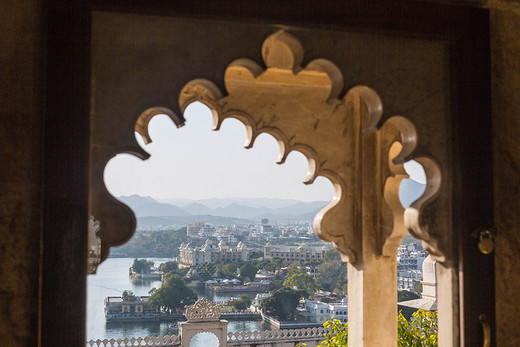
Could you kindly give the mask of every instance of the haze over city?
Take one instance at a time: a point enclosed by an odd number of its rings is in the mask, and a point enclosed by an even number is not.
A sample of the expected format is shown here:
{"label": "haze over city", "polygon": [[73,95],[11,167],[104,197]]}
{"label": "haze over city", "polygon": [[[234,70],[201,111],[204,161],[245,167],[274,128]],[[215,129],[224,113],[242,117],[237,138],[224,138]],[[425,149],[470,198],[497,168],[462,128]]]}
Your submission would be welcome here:
{"label": "haze over city", "polygon": [[[211,131],[212,116],[209,109],[201,103],[194,103],[189,106],[185,113],[186,125],[178,130],[168,116],[162,115],[155,116],[150,123],[149,130],[153,142],[145,145],[140,135],[136,134],[137,141],[152,156],[147,160],[143,161],[131,155],[118,155],[109,162],[105,170],[105,180],[108,190],[115,196],[126,196],[136,194],[143,196],[150,196],[156,199],[181,198],[195,200],[214,198],[280,198],[304,201],[330,201],[334,195],[331,183],[326,178],[318,177],[312,185],[305,185],[301,182],[308,170],[307,159],[299,152],[292,151],[283,165],[276,164],[278,145],[274,138],[267,134],[259,135],[252,149],[247,150],[243,147],[246,137],[245,126],[234,118],[225,120],[220,131]],[[424,172],[419,164],[412,162],[405,166],[414,181],[425,184]],[[402,185],[412,185],[415,190],[416,186],[410,179]],[[409,197],[405,203],[411,202]]]}

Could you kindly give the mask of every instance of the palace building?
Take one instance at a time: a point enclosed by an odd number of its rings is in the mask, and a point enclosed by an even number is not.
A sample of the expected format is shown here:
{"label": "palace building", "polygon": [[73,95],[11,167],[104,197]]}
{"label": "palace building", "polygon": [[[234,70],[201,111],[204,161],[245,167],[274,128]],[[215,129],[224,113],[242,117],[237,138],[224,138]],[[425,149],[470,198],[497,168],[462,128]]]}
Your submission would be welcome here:
{"label": "palace building", "polygon": [[307,261],[316,260],[321,260],[327,251],[332,249],[332,247],[324,245],[325,246],[274,246],[269,242],[263,247],[264,253],[264,259],[269,260],[276,258],[280,258],[286,263],[292,263],[298,261],[301,265]]}
{"label": "palace building", "polygon": [[194,266],[205,263],[216,263],[226,261],[245,261],[248,259],[249,249],[240,241],[237,246],[228,246],[224,241],[220,241],[217,246],[212,244],[211,240],[207,240],[203,246],[195,246],[191,243],[183,244],[179,247],[180,256],[179,257],[179,264],[182,266]]}

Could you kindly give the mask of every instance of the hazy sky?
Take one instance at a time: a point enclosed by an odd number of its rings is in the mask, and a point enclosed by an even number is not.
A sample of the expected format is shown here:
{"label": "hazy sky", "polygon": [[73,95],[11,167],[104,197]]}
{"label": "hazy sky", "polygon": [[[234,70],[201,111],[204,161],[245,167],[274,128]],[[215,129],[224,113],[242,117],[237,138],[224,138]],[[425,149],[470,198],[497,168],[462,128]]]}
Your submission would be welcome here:
{"label": "hazy sky", "polygon": [[[146,162],[130,155],[118,155],[109,162],[105,170],[105,180],[108,190],[115,196],[136,194],[158,198],[185,198],[192,199],[242,197],[265,197],[288,198],[307,201],[320,200],[331,200],[333,193],[331,182],[320,176],[312,185],[305,185],[301,182],[308,170],[307,159],[300,152],[291,152],[285,163],[281,165],[275,164],[278,153],[278,145],[274,138],[267,134],[260,135],[256,140],[253,148],[248,150],[243,147],[246,137],[245,127],[239,121],[232,119],[225,120],[220,131],[211,131],[212,118],[209,109],[203,104],[195,103],[190,105],[185,113],[186,125],[178,130],[168,116],[162,115],[155,116],[150,123],[149,130],[153,142],[145,146],[139,134],[135,134],[138,142],[151,156]],[[421,170],[410,169],[420,175]],[[417,177],[416,180],[423,181],[424,177]]]}

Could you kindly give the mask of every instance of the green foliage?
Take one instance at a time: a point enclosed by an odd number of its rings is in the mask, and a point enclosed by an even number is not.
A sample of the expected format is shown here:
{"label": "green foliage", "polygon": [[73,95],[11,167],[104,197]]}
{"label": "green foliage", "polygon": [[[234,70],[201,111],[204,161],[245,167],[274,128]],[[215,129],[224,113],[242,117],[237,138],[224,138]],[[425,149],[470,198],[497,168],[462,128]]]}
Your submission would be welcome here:
{"label": "green foliage", "polygon": [[136,301],[137,299],[133,291],[127,290],[123,291],[121,298],[122,296],[123,301],[127,301],[132,302]]}
{"label": "green foliage", "polygon": [[238,300],[233,301],[231,304],[235,310],[245,310],[250,306],[252,301],[250,297],[249,296],[244,294],[245,295],[241,295],[240,299]]}
{"label": "green foliage", "polygon": [[[419,310],[412,314],[412,320],[410,323],[400,312],[398,318],[398,347],[431,347],[438,346],[438,327],[437,323],[438,319],[437,312]],[[331,329],[325,336],[326,339],[317,347],[336,347],[348,345],[348,323],[343,323],[335,318],[323,323],[324,327]],[[305,343],[296,345],[296,347],[305,347]]]}
{"label": "green foliage", "polygon": [[347,273],[346,266],[342,262],[338,251],[334,250],[330,250],[326,252],[322,261],[318,267],[315,279],[319,289],[332,292],[336,288],[338,292],[342,292],[342,286],[347,283],[346,274]]}
{"label": "green foliage", "polygon": [[154,262],[146,259],[141,259],[135,258],[131,267],[131,270],[136,273],[141,274],[150,274],[151,270],[151,269],[154,265]]}
{"label": "green foliage", "polygon": [[273,272],[281,268],[282,266],[282,259],[278,258],[274,258],[272,261],[268,260],[256,261],[256,265],[258,269],[262,269],[267,271],[271,271]]}
{"label": "green foliage", "polygon": [[179,276],[173,275],[167,275],[165,280],[159,289],[154,288],[149,291],[150,295],[148,302],[151,307],[160,307],[167,310],[173,311],[177,311],[184,308],[186,305],[190,305],[196,302],[198,298],[196,293],[190,288],[186,284]]}
{"label": "green foliage", "polygon": [[341,288],[342,294],[346,297],[348,297],[348,283],[346,283],[342,285]]}
{"label": "green foliage", "polygon": [[237,272],[238,266],[236,263],[227,263],[222,265],[218,271],[218,273],[220,277],[229,278],[234,278],[237,276]]}
{"label": "green foliage", "polygon": [[400,311],[398,318],[398,347],[427,347],[438,346],[438,325],[437,323],[438,319],[437,312],[434,312],[419,310],[412,314],[412,318],[411,322],[407,321]]}
{"label": "green foliage", "polygon": [[404,301],[418,299],[420,298],[420,296],[412,292],[405,290],[401,290],[399,291],[398,292],[398,297],[397,301],[399,302]]}
{"label": "green foliage", "polygon": [[255,259],[262,258],[264,255],[263,251],[259,250],[261,251],[250,251],[248,255],[248,259],[253,260],[251,259]]}
{"label": "green foliage", "polygon": [[161,271],[165,274],[171,272],[175,270],[178,270],[178,263],[175,261],[170,261],[160,264],[159,269]]}
{"label": "green foliage", "polygon": [[297,289],[306,291],[311,298],[315,292],[317,287],[315,282],[313,278],[309,275],[304,273],[296,273],[291,276],[286,278],[284,282],[283,281],[283,286],[288,287],[296,287]]}
{"label": "green foliage", "polygon": [[276,317],[282,320],[293,320],[297,315],[296,308],[299,302],[300,298],[305,297],[308,295],[305,291],[292,289],[287,287],[283,287],[274,291],[271,296],[263,300],[261,304],[261,310],[268,315]]}
{"label": "green foliage", "polygon": [[341,262],[341,257],[339,251],[335,250],[336,249],[332,249],[325,252],[322,261],[333,261],[337,262],[337,261]]}
{"label": "green foliage", "polygon": [[298,263],[294,262],[296,263],[291,263],[287,268],[287,277],[289,277],[296,274],[305,274],[306,272],[305,268],[298,265],[300,264]]}
{"label": "green foliage", "polygon": [[271,282],[270,287],[271,285],[271,289],[275,290],[283,287],[284,277],[282,274],[276,274]]}
{"label": "green foliage", "polygon": [[182,277],[187,276],[186,275],[189,270],[189,268],[180,268],[178,267],[178,263],[175,261],[168,261],[168,262],[160,264],[159,269],[159,270],[163,272],[164,275],[171,274],[177,275],[178,276],[182,278]]}
{"label": "green foliage", "polygon": [[178,230],[164,230],[146,231],[138,230],[128,242],[121,246],[112,249],[111,254],[124,254],[130,257],[173,257],[179,255],[179,246],[187,240],[186,231],[186,227]]}
{"label": "green foliage", "polygon": [[195,271],[196,269],[198,279],[205,281],[210,279],[214,277],[214,275],[217,270],[217,265],[212,263],[207,262],[196,266]]}
{"label": "green foliage", "polygon": [[330,329],[328,333],[324,335],[326,339],[317,347],[334,347],[347,346],[348,342],[348,323],[343,323],[339,320],[335,319],[327,320],[323,325],[324,327]]}
{"label": "green foliage", "polygon": [[254,281],[255,277],[256,274],[258,270],[257,267],[252,264],[248,262],[249,263],[246,263],[240,267],[240,276],[243,278],[247,278],[251,281]]}
{"label": "green foliage", "polygon": [[422,294],[423,286],[421,282],[418,282],[415,287],[415,291],[420,297]]}

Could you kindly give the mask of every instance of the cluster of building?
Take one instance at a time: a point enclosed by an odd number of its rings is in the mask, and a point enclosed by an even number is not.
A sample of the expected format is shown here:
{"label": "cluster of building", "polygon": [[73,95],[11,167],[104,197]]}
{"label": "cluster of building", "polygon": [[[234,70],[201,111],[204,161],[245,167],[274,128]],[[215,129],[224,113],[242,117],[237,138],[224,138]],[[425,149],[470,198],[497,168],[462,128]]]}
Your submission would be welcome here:
{"label": "cluster of building", "polygon": [[248,260],[249,249],[240,241],[236,246],[228,246],[222,239],[216,246],[208,238],[203,246],[196,246],[191,243],[182,244],[179,248],[179,265],[184,266],[196,266],[205,263],[215,263],[227,261],[235,262],[238,261],[244,261]]}
{"label": "cluster of building", "polygon": [[159,320],[161,314],[157,308],[151,308],[148,304],[148,296],[135,297],[134,301],[125,300],[121,297],[116,297],[110,296],[105,298],[105,306],[104,310],[106,321],[129,321],[152,320]]}
{"label": "cluster of building", "polygon": [[[332,319],[332,317],[339,320],[345,324],[348,320],[348,303],[346,298],[344,298],[340,301],[336,302],[323,302],[319,300],[305,300],[303,306],[298,307],[298,311],[301,320],[321,326],[326,321]],[[252,301],[252,311],[260,311],[260,306],[262,301],[269,297],[272,293],[258,293]]]}
{"label": "cluster of building", "polygon": [[403,244],[399,246],[397,260],[397,278],[398,282],[397,284],[398,290],[405,290],[413,292],[416,292],[417,285],[421,282],[423,274],[422,268],[424,260],[427,258],[428,254],[421,246],[420,242],[412,242],[414,243]]}
{"label": "cluster of building", "polygon": [[[183,266],[195,266],[205,263],[215,263],[229,261],[247,261],[250,249],[240,242],[235,246],[229,246],[222,240],[215,246],[211,240],[207,239],[203,246],[198,246],[190,242],[181,244],[179,248],[179,264]],[[264,259],[269,261],[279,257],[286,264],[297,262],[303,265],[307,261],[315,260],[318,261],[322,259],[326,252],[333,248],[327,245],[319,246],[273,246],[268,242],[263,248]],[[306,270],[314,277],[317,267],[308,266]]]}
{"label": "cluster of building", "polygon": [[[303,264],[308,261],[315,260],[321,260],[324,256],[326,252],[332,249],[332,245],[312,246],[286,246],[272,245],[270,241],[263,247],[264,257],[265,260],[272,260],[275,258],[280,258],[285,263],[290,263],[299,262]],[[314,269],[309,268],[309,272]]]}
{"label": "cluster of building", "polygon": [[317,323],[321,324],[328,320],[332,318],[340,320],[342,323],[346,323],[348,320],[348,308],[347,299],[345,298],[338,302],[334,302],[328,303],[322,302],[318,300],[305,300],[304,309],[299,311],[300,314],[305,321],[310,322]]}
{"label": "cluster of building", "polygon": [[279,223],[275,225],[270,224],[268,219],[263,218],[260,224],[249,224],[226,226],[221,226],[216,228],[202,222],[196,222],[187,226],[187,236],[191,239],[205,239],[210,237],[219,241],[223,240],[229,243],[235,243],[240,240],[243,241],[258,241],[265,242],[276,239],[298,238],[305,239],[317,239],[310,222],[292,223]]}

